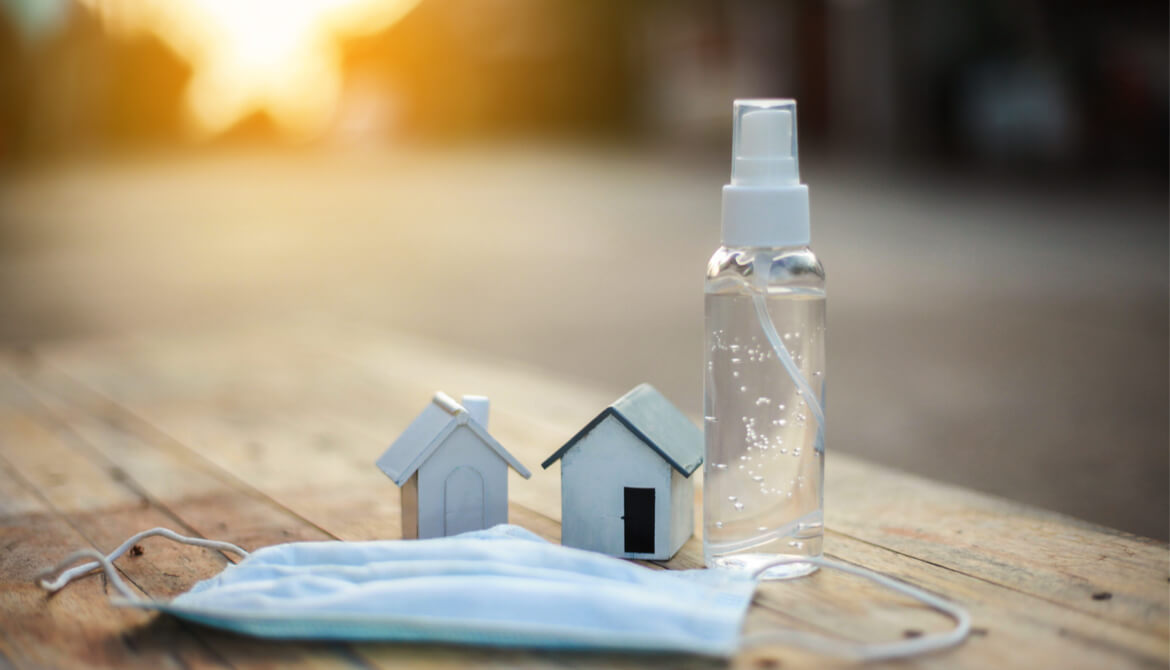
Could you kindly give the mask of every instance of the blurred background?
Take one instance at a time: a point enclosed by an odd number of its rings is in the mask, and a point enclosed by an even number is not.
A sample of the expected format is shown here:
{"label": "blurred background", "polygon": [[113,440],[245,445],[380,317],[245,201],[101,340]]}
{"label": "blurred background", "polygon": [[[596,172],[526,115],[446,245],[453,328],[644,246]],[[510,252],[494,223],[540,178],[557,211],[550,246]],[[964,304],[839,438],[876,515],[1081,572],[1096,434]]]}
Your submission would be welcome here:
{"label": "blurred background", "polygon": [[694,416],[701,407],[702,280],[707,258],[718,245],[720,186],[728,180],[732,98],[797,97],[803,177],[812,190],[814,244],[829,275],[829,449],[1165,540],[1170,534],[1168,407],[1168,3],[995,0],[670,1],[524,0],[0,0],[0,344],[16,347],[141,330],[170,331],[323,319],[421,335],[501,360],[521,361],[617,394],[649,380]]}

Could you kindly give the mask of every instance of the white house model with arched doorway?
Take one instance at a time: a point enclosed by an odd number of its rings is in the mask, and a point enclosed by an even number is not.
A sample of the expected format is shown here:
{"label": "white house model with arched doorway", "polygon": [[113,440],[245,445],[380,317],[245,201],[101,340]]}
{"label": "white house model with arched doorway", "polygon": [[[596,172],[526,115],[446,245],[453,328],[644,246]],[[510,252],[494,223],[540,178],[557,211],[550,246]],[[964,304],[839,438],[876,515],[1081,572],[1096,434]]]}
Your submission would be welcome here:
{"label": "white house model with arched doorway", "polygon": [[402,534],[404,538],[433,538],[488,528],[508,521],[508,484],[507,469],[509,465],[527,479],[531,473],[487,432],[489,404],[487,397],[464,396],[461,404],[440,391],[420,414],[377,460],[377,466],[399,486],[401,494]]}

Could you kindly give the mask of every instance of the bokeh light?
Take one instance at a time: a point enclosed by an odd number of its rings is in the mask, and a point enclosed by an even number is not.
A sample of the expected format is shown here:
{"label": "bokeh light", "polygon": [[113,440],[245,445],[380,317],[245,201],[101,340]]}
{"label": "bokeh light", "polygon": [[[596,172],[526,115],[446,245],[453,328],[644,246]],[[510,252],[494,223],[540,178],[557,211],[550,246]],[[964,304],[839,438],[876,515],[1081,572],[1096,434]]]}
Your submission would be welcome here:
{"label": "bokeh light", "polygon": [[319,136],[333,118],[341,91],[342,78],[338,40],[385,29],[416,5],[418,0],[103,0],[81,0],[98,13],[114,32],[148,32],[160,38],[194,69],[186,89],[184,101],[191,127],[197,136],[205,137],[220,134],[253,112],[267,113],[282,132],[293,139]]}
{"label": "bokeh light", "polygon": [[1168,3],[879,0],[0,0],[0,348],[115,337],[241,329],[283,333],[306,321],[417,338],[597,388],[611,398],[647,380],[688,413],[702,411],[702,269],[719,241],[720,187],[727,182],[734,97],[797,98],[801,172],[811,189],[814,246],[828,271],[828,449],[1144,535],[1168,538],[1168,305],[1167,202],[1170,101]]}

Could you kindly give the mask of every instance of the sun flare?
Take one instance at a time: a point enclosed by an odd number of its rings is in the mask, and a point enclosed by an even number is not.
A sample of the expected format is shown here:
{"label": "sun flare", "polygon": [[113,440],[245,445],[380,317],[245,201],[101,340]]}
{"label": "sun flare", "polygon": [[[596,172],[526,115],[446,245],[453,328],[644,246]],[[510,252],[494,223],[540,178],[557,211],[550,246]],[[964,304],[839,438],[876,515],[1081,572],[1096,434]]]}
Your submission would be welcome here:
{"label": "sun flare", "polygon": [[384,29],[406,14],[420,0],[80,0],[95,11],[112,30],[128,33],[145,31],[159,37],[193,68],[183,101],[195,134],[204,138],[221,133],[253,112],[264,112],[290,137],[307,138],[319,135],[333,119],[342,86],[339,40]]}

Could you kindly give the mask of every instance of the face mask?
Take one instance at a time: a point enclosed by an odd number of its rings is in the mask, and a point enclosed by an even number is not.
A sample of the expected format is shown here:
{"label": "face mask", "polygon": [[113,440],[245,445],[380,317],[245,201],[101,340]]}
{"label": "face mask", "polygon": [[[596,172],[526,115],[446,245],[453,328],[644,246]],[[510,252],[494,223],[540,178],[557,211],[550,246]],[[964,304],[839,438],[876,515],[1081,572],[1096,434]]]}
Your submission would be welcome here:
{"label": "face mask", "polygon": [[[267,638],[410,641],[544,648],[686,652],[723,658],[740,648],[740,628],[756,586],[752,575],[718,570],[665,571],[652,569],[601,554],[554,545],[521,528],[505,526],[437,539],[358,542],[303,542],[271,546],[249,553],[229,543],[185,537],[163,528],[136,534],[107,557],[92,549],[75,552],[50,572],[55,573],[85,557],[96,559],[38,583],[54,592],[75,578],[101,567],[122,598],[117,604],[161,611],[187,620],[240,633]],[[153,535],[242,556],[243,560],[169,601],[142,599],[126,586],[111,562],[142,539]],[[966,613],[939,598],[873,573],[823,559],[799,558],[873,579],[953,616],[960,624],[952,633],[884,645],[855,645],[803,633],[778,632],[748,637],[743,642],[795,644],[818,651],[869,658],[888,658],[932,650],[961,641],[970,625]]]}

